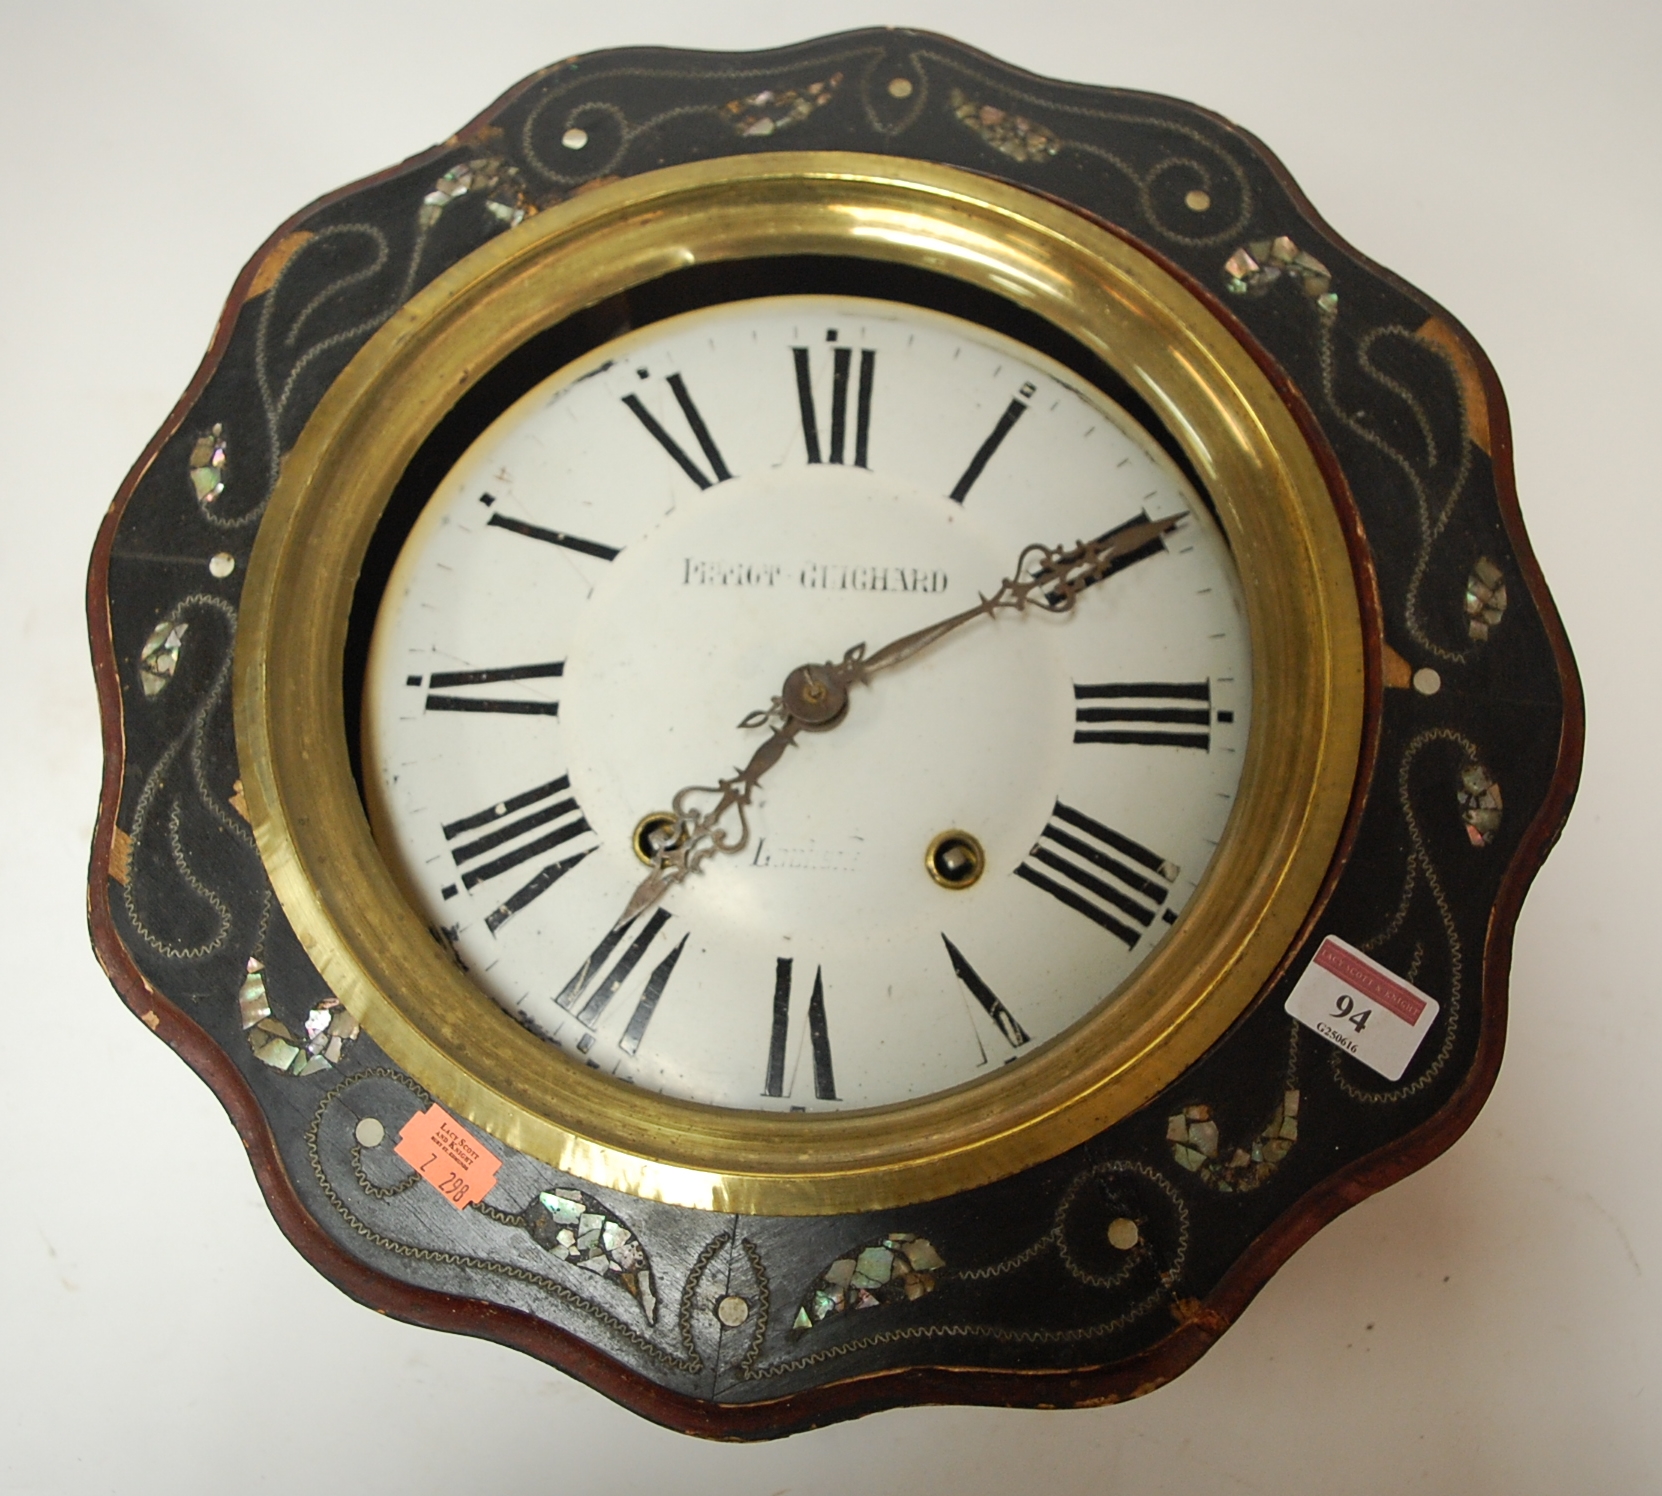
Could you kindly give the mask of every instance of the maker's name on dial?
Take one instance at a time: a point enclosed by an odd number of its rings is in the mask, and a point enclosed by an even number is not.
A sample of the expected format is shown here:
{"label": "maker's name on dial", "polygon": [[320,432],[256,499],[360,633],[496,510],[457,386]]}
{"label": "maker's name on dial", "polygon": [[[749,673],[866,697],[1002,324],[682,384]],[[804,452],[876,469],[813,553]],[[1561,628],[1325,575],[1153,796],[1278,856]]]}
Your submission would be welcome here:
{"label": "maker's name on dial", "polygon": [[683,585],[705,587],[796,587],[813,591],[892,592],[912,594],[940,594],[948,590],[950,583],[947,571],[917,567],[811,562],[795,567],[778,563],[700,560],[689,557],[683,559]]}

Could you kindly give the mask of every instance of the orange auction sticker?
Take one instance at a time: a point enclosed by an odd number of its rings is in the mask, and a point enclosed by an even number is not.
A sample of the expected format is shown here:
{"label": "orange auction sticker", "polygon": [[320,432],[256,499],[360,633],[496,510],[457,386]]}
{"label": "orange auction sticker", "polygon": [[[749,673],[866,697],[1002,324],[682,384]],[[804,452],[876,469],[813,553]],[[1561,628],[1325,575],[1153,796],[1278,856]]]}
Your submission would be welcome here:
{"label": "orange auction sticker", "polygon": [[490,1193],[502,1162],[436,1103],[410,1119],[403,1128],[394,1151],[451,1202],[459,1210]]}

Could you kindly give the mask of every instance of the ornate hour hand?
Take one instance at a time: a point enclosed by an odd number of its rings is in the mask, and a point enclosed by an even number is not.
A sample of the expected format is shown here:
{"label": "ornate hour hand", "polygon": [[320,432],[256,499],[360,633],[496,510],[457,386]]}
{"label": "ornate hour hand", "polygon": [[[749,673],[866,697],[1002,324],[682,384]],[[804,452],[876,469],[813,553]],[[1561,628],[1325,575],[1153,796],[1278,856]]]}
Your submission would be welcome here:
{"label": "ornate hour hand", "polygon": [[[806,724],[800,718],[786,717],[752,755],[745,766],[713,786],[686,785],[671,800],[675,826],[668,834],[658,834],[651,869],[637,888],[613,929],[621,927],[658,902],[669,889],[689,876],[712,854],[741,852],[748,844],[750,832],[745,810],[760,779],[779,760]],[[701,796],[714,796],[714,803],[695,811],[692,801]]]}
{"label": "ornate hour hand", "polygon": [[[792,671],[769,706],[750,713],[738,724],[742,729],[772,725],[773,730],[744,767],[712,786],[685,786],[673,798],[674,829],[657,837],[651,869],[635,890],[615,929],[628,923],[717,853],[738,853],[748,845],[750,830],[745,813],[757,784],[803,731],[833,730],[846,717],[849,687],[905,662],[976,618],[1032,608],[1051,613],[1070,612],[1084,589],[1106,577],[1116,562],[1157,540],[1187,517],[1181,515],[1129,525],[1067,548],[1031,544],[1020,552],[1014,574],[973,606],[896,639],[869,655],[863,642],[850,648],[839,663],[803,664]],[[699,797],[715,797],[702,809],[693,808]]]}

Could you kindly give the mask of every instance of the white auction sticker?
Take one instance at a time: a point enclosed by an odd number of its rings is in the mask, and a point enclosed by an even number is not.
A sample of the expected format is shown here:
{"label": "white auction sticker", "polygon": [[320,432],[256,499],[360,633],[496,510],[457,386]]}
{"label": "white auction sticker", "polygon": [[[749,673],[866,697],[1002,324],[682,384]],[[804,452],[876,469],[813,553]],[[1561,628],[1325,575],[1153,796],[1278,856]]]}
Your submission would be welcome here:
{"label": "white auction sticker", "polygon": [[1327,936],[1289,995],[1285,1008],[1289,1014],[1391,1081],[1400,1079],[1438,1014],[1440,1004],[1358,950],[1332,935]]}

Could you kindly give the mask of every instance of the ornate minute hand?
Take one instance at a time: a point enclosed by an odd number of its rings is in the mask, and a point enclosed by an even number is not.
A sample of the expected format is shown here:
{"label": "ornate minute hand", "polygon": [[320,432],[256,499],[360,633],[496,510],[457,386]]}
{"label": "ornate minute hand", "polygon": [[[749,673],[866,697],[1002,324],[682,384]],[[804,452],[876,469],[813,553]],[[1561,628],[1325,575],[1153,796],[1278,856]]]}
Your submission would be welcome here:
{"label": "ornate minute hand", "polygon": [[[849,687],[908,660],[972,620],[1007,609],[1019,612],[1030,606],[1054,614],[1072,610],[1081,591],[1108,575],[1113,563],[1155,541],[1182,521],[1182,515],[1132,525],[1067,549],[1031,544],[1020,553],[1014,574],[974,606],[894,640],[868,656],[864,642],[850,648],[839,663],[805,664],[792,671],[769,707],[747,714],[740,727],[774,726],[744,767],[713,786],[685,786],[672,800],[676,828],[658,842],[650,871],[634,892],[615,929],[628,923],[717,853],[737,853],[747,846],[750,833],[745,811],[762,776],[780,759],[802,731],[827,731],[840,724],[847,712]],[[714,802],[699,812],[690,803],[697,796],[715,796]],[[730,829],[721,823],[736,812],[737,826]]]}

